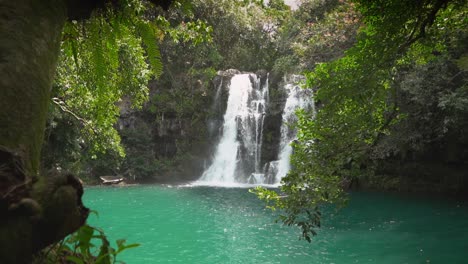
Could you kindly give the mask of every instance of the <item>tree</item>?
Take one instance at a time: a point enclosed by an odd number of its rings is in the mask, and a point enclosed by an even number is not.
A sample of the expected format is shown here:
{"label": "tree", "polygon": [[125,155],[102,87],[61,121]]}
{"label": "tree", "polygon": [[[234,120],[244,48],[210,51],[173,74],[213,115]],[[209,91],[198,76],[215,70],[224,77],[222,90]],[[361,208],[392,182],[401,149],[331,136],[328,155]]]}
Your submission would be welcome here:
{"label": "tree", "polygon": [[[51,94],[51,88],[57,63],[62,33],[66,21],[87,19],[94,10],[110,5],[119,6],[113,1],[85,1],[47,0],[43,1],[23,0],[14,2],[4,0],[0,1],[0,74],[1,78],[0,109],[0,222],[0,263],[28,263],[34,253],[52,243],[61,239],[81,226],[86,220],[89,210],[82,205],[81,198],[83,191],[80,183],[74,176],[40,172],[40,156],[48,107]],[[151,1],[166,8],[172,1]]]}
{"label": "tree", "polygon": [[[282,220],[289,225],[297,225],[302,228],[304,237],[309,240],[311,235],[315,234],[314,228],[320,226],[319,206],[327,203],[344,201],[344,187],[357,179],[373,177],[377,168],[372,159],[375,148],[383,138],[391,133],[391,129],[405,119],[405,114],[400,111],[399,98],[401,80],[407,70],[415,65],[433,63],[443,54],[449,53],[457,39],[466,39],[466,2],[454,0],[396,1],[377,1],[355,0],[355,5],[362,17],[363,26],[353,47],[345,51],[345,56],[329,62],[318,64],[313,71],[307,73],[307,87],[317,91],[314,99],[319,107],[317,113],[299,113],[298,131],[298,142],[293,145],[295,150],[291,160],[293,169],[283,180],[282,195],[262,189],[257,190],[261,197],[274,203],[278,207],[286,210]],[[463,69],[449,72],[451,79]],[[463,104],[460,99],[448,104],[453,105]],[[464,85],[457,92],[462,95]],[[460,59],[459,53],[454,59]]]}

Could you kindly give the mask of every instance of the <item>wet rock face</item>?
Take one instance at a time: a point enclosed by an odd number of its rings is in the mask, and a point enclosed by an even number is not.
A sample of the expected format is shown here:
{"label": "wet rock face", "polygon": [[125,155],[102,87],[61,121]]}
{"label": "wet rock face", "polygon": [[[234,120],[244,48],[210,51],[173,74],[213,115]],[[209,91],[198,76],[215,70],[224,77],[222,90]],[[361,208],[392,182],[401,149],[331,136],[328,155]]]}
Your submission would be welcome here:
{"label": "wet rock face", "polygon": [[282,117],[283,111],[287,98],[287,94],[283,88],[284,84],[284,80],[280,80],[276,79],[277,82],[273,82],[273,80],[269,78],[269,85],[270,93],[268,106],[264,122],[264,132],[262,148],[262,164],[266,164],[269,162],[274,161],[278,159],[278,155],[279,147],[281,136],[281,131]]}
{"label": "wet rock face", "polygon": [[264,164],[268,162],[273,161],[278,159],[278,151],[280,142],[281,134],[280,130],[282,118],[282,114],[274,114],[276,115],[266,114],[264,121],[264,131],[262,148],[262,152],[261,163]]}
{"label": "wet rock face", "polygon": [[156,159],[163,158],[173,158],[177,153],[177,148],[176,143],[177,139],[182,137],[184,133],[184,129],[183,126],[187,125],[186,120],[179,120],[174,117],[168,116],[164,119],[160,120],[154,125],[153,132],[154,153]]}

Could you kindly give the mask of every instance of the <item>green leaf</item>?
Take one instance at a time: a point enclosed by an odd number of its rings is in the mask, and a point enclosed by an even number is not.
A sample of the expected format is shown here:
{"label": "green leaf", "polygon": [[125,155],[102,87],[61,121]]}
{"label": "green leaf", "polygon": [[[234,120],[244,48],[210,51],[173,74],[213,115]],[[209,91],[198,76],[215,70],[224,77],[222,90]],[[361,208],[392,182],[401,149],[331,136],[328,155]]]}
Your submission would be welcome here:
{"label": "green leaf", "polygon": [[93,228],[87,225],[84,225],[78,230],[77,235],[78,243],[80,250],[81,254],[89,255],[90,253],[90,245],[91,245],[90,241],[92,237],[94,232]]}
{"label": "green leaf", "polygon": [[148,59],[151,66],[152,71],[155,77],[159,77],[162,74],[163,68],[160,51],[157,42],[156,33],[152,24],[148,22],[143,21],[139,21],[136,25],[137,25],[137,29],[145,46],[146,46],[146,50],[148,55]]}
{"label": "green leaf", "polygon": [[67,260],[72,262],[76,264],[85,264],[85,262],[81,259],[75,256],[67,256],[66,258]]}

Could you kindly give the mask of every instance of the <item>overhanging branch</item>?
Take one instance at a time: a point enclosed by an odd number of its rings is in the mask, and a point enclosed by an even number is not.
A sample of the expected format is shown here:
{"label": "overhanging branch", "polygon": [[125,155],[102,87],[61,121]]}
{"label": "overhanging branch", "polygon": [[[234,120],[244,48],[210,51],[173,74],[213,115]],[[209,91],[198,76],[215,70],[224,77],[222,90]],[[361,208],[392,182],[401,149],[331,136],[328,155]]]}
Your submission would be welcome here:
{"label": "overhanging branch", "polygon": [[100,134],[97,128],[92,125],[92,122],[81,117],[72,111],[67,107],[65,102],[56,97],[54,97],[53,99],[52,97],[52,102],[60,108],[60,110],[70,115],[78,121],[79,121],[82,126],[85,127],[89,127],[92,131],[93,133],[97,135]]}
{"label": "overhanging branch", "polygon": [[60,110],[72,116],[81,123],[85,126],[89,126],[91,125],[90,121],[86,120],[87,119],[82,118],[73,112],[67,107],[65,102],[56,97],[54,97],[53,99],[52,97],[52,102],[60,108]]}
{"label": "overhanging branch", "polygon": [[436,0],[435,3],[430,3],[431,8],[429,8],[426,14],[420,16],[416,22],[414,27],[412,31],[405,42],[399,47],[399,53],[405,52],[407,48],[408,48],[414,43],[418,40],[425,37],[426,33],[426,29],[431,26],[434,22],[436,18],[437,13],[442,9],[446,8],[449,2],[453,0]]}

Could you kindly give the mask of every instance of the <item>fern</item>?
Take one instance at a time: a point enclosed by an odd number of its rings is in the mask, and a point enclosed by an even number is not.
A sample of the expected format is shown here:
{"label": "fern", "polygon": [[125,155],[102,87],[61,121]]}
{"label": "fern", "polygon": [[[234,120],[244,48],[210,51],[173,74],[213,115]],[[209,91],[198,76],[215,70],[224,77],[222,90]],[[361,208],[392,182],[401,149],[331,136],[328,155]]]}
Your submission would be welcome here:
{"label": "fern", "polygon": [[[68,23],[65,27],[63,35],[62,55],[56,80],[56,92],[55,96],[66,102],[69,109],[88,122],[89,126],[81,129],[91,153],[104,152],[111,149],[124,156],[118,134],[113,125],[117,121],[119,110],[116,103],[125,95],[132,99],[132,107],[140,107],[149,95],[148,81],[152,78],[157,78],[162,74],[163,68],[160,50],[158,44],[167,33],[174,29],[164,17],[158,16],[152,21],[147,20],[146,14],[148,2],[143,0],[118,0],[119,4],[102,9],[93,13],[90,19],[79,22],[75,21]],[[193,36],[192,30],[181,35]],[[194,23],[195,28],[201,23]],[[119,10],[114,9],[117,5]],[[204,26],[199,29],[204,30]]]}
{"label": "fern", "polygon": [[78,43],[79,33],[78,28],[76,23],[67,23],[64,27],[62,34],[63,46],[62,46],[64,54],[61,56],[65,55],[73,58],[76,67],[79,68],[78,51]]}
{"label": "fern", "polygon": [[101,34],[101,28],[100,18],[95,18],[97,19],[93,19],[89,25],[89,34],[87,46],[91,51],[90,55],[91,57],[90,59],[91,65],[89,65],[91,72],[91,74],[94,78],[94,83],[97,89],[97,92],[99,92],[104,88],[105,84],[105,77],[108,73],[106,68],[105,51]]}
{"label": "fern", "polygon": [[141,37],[143,44],[145,45],[149,63],[150,64],[154,77],[158,77],[162,74],[163,68],[160,51],[156,39],[156,32],[152,24],[148,22],[144,21],[139,21],[136,25],[138,32]]}

